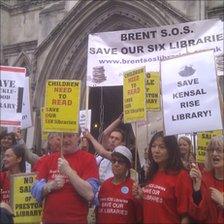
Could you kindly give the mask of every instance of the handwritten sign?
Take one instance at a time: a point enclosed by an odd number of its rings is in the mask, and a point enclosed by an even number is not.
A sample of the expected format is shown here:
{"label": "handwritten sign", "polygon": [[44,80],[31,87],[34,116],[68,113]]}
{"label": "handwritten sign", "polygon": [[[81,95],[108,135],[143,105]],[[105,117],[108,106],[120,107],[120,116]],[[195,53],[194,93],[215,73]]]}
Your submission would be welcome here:
{"label": "handwritten sign", "polygon": [[19,223],[17,224],[26,223],[40,223],[41,218],[42,208],[40,204],[32,197],[31,192],[31,188],[34,182],[36,173],[23,174],[25,173],[21,174],[12,175],[10,182],[11,188],[10,190],[11,194],[11,206],[13,210],[15,216],[14,219],[14,224]]}
{"label": "handwritten sign", "polygon": [[22,115],[21,128],[24,129],[32,126],[32,117],[30,99],[30,82],[29,77],[25,77],[24,86],[23,104],[22,107]]}
{"label": "handwritten sign", "polygon": [[196,157],[196,161],[199,163],[203,163],[205,160],[205,155],[207,147],[211,138],[213,137],[222,135],[222,130],[217,130],[213,131],[203,132],[197,133],[197,144]]}
{"label": "handwritten sign", "polygon": [[145,120],[146,116],[145,95],[145,68],[143,67],[141,68],[125,72],[124,75],[123,97],[123,105],[124,119],[124,123],[133,122],[141,120]]}
{"label": "handwritten sign", "polygon": [[45,101],[44,124],[44,130],[48,132],[78,132],[79,124],[79,114],[80,94],[81,82],[76,80],[48,80],[46,84]]}
{"label": "handwritten sign", "polygon": [[146,73],[146,109],[149,110],[154,111],[160,110],[160,77],[159,72],[149,72],[151,73]]}
{"label": "handwritten sign", "polygon": [[6,127],[19,127],[21,126],[22,114],[23,92],[24,92],[25,78],[26,69],[24,68],[16,67],[0,66],[1,79],[0,80],[0,109],[1,113],[0,120],[0,125]]}

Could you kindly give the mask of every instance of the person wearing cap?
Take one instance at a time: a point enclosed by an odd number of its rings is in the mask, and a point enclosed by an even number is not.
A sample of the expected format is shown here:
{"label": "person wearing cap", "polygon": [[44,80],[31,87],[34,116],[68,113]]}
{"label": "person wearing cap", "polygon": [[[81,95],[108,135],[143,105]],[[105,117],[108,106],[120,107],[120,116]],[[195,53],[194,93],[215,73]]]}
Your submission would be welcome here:
{"label": "person wearing cap", "polygon": [[129,171],[131,167],[132,161],[132,153],[127,147],[123,146],[117,146],[111,154],[112,170],[114,176],[110,178],[103,182],[99,192],[99,205],[97,209],[97,224],[106,223],[114,223],[112,224],[121,223],[139,223],[141,220],[141,208],[140,201],[134,198],[132,194],[132,190],[133,180],[130,179]]}
{"label": "person wearing cap", "polygon": [[42,223],[61,223],[65,224],[69,223],[87,223],[88,205],[93,199],[95,194],[98,190],[99,183],[98,178],[98,171],[95,159],[93,155],[79,148],[79,134],[69,133],[64,133],[62,141],[62,156],[60,152],[55,152],[46,157],[39,167],[37,175],[37,180],[34,184],[31,190],[32,195],[40,202],[44,201]]}
{"label": "person wearing cap", "polygon": [[96,158],[97,164],[99,168],[99,175],[100,181],[101,183],[107,179],[113,176],[112,170],[111,157],[114,148],[120,145],[124,145],[125,143],[125,135],[122,129],[114,129],[110,134],[108,139],[107,148],[107,149],[94,138],[88,130],[86,130],[83,132],[83,136],[89,139],[93,145],[96,151],[99,155]]}

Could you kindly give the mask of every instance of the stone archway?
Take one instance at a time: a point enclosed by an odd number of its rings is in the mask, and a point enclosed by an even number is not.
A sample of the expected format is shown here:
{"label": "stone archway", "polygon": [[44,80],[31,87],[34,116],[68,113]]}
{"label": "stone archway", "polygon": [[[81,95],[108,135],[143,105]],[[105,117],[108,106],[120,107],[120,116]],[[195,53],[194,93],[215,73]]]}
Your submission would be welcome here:
{"label": "stone archway", "polygon": [[[179,22],[186,22],[190,20],[174,10],[171,6],[164,2],[158,0],[152,1],[135,1],[115,0],[113,1],[79,1],[69,14],[56,28],[51,34],[51,36],[55,35],[53,45],[50,37],[48,42],[51,42],[51,48],[41,69],[38,73],[37,85],[34,103],[36,107],[40,108],[43,103],[43,96],[39,96],[39,92],[43,93],[46,80],[51,78],[54,79],[79,79],[85,82],[85,78],[87,58],[87,48],[88,34],[91,33],[128,29],[158,26],[171,24]],[[44,44],[39,46],[35,54],[37,58],[36,59],[38,62],[38,57],[41,57],[41,50],[46,42]],[[83,84],[82,93],[83,95],[85,91],[85,87]],[[80,104],[84,105],[84,99]]]}
{"label": "stone archway", "polygon": [[[34,106],[39,111],[43,104],[44,98],[44,92],[45,84],[47,79],[77,79],[82,80],[81,104],[81,108],[83,108],[85,104],[85,93],[86,89],[85,84],[85,79],[87,59],[87,54],[88,34],[92,33],[140,28],[152,27],[184,22],[191,21],[179,12],[175,11],[175,9],[167,3],[159,0],[149,1],[136,1],[114,0],[112,1],[79,1],[63,21],[55,28],[44,42],[38,46],[34,56],[34,70],[37,83],[34,100]],[[35,128],[39,130],[40,126]],[[35,119],[39,120],[39,116]],[[36,122],[36,124],[40,124],[40,122]]]}

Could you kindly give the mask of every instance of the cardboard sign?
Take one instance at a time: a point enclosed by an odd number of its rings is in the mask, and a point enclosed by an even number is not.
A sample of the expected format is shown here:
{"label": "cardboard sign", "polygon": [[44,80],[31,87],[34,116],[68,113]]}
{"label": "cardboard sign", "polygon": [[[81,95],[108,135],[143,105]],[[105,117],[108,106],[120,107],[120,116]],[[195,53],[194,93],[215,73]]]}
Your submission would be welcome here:
{"label": "cardboard sign", "polygon": [[160,77],[159,72],[149,72],[151,73],[146,73],[146,108],[148,112],[148,110],[155,111],[159,111],[160,109]]}
{"label": "cardboard sign", "polygon": [[203,132],[197,133],[197,144],[196,157],[196,161],[199,163],[203,163],[205,160],[205,155],[207,147],[211,138],[213,137],[222,135],[222,130],[217,130],[213,131]]}
{"label": "cardboard sign", "polygon": [[79,123],[81,130],[85,129],[86,127],[89,131],[91,128],[91,110],[80,110],[79,119]]}
{"label": "cardboard sign", "polygon": [[144,67],[133,70],[124,73],[124,77],[123,96],[123,107],[124,119],[124,123],[133,122],[141,120],[145,120],[146,116],[145,95],[145,69]]}
{"label": "cardboard sign", "polygon": [[20,174],[12,175],[10,181],[11,190],[10,188],[11,196],[10,200],[11,202],[11,206],[13,210],[15,216],[14,218],[14,222],[15,224],[28,223],[26,224],[33,223],[40,223],[41,219],[42,209],[41,205],[32,197],[31,192],[31,188],[35,180],[35,173],[31,173],[27,174],[26,173],[22,173]]}
{"label": "cardboard sign", "polygon": [[31,111],[30,96],[30,86],[29,77],[25,77],[24,88],[23,102],[22,109],[22,117],[21,128],[24,129],[32,126],[32,115]]}
{"label": "cardboard sign", "polygon": [[42,141],[47,141],[49,133],[45,131],[44,130],[44,120],[45,116],[44,115],[45,110],[43,106],[40,111],[41,119],[41,137]]}
{"label": "cardboard sign", "polygon": [[16,67],[0,66],[1,79],[0,80],[0,109],[1,113],[0,120],[0,125],[3,127],[21,127],[22,113],[23,94],[24,92],[26,68]]}
{"label": "cardboard sign", "polygon": [[161,63],[162,99],[163,103],[164,127],[166,135],[179,134],[222,129],[222,123],[218,90],[215,64],[213,51],[209,50],[192,54],[189,54],[175,58],[163,61]]}
{"label": "cardboard sign", "polygon": [[80,95],[81,81],[75,80],[48,80],[46,84],[45,101],[44,124],[44,131],[51,132],[73,132],[77,133],[79,126],[79,113]]}
{"label": "cardboard sign", "polygon": [[[153,71],[159,71],[160,61],[185,54],[203,50],[213,49],[216,57],[223,55],[223,22],[216,19],[212,19],[210,20],[205,20],[189,22],[156,27],[137,29],[97,33],[89,35],[88,44],[87,78],[87,86],[118,86],[123,84],[123,74],[125,71],[134,69],[140,66],[146,66],[146,72]],[[222,71],[219,73],[223,75]]]}

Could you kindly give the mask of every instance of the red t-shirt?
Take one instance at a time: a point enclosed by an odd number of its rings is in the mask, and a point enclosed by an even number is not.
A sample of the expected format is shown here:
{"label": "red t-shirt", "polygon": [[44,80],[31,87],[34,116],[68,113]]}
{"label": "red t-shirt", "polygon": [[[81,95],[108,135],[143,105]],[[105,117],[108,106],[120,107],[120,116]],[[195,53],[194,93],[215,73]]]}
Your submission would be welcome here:
{"label": "red t-shirt", "polygon": [[117,185],[112,183],[113,177],[104,181],[100,189],[99,196],[99,200],[100,204],[98,208],[97,217],[97,223],[107,223],[111,224],[120,223],[136,223],[141,220],[141,215],[142,211],[140,202],[132,197],[132,189],[133,181],[129,178],[124,182]]}
{"label": "red t-shirt", "polygon": [[181,219],[181,215],[187,214],[188,210],[189,198],[191,194],[191,180],[186,170],[182,170],[175,174],[168,173],[164,171],[158,171],[153,178],[146,187],[143,188],[143,219],[144,223],[172,223],[172,224],[176,223],[180,223]]}
{"label": "red t-shirt", "polygon": [[193,198],[190,202],[190,207],[189,212],[192,217],[197,221],[205,223],[224,223],[224,210],[216,203],[211,199],[211,192],[209,188],[211,187],[215,188],[221,192],[224,192],[224,184],[223,180],[218,180],[214,178],[213,170],[209,172],[204,172],[203,175],[201,189],[201,193],[202,199],[198,206],[193,202]]}
{"label": "red t-shirt", "polygon": [[[75,189],[69,181],[69,179],[65,176],[65,184],[62,188],[58,190],[54,190],[46,196],[44,204],[43,217],[43,221],[47,223],[82,223],[87,223],[88,202],[77,193]],[[64,155],[64,157],[69,163],[72,169],[76,171],[80,178],[84,180],[91,178],[98,178],[98,171],[95,159],[93,155],[89,153],[82,150],[78,150],[74,154]],[[53,180],[58,173],[59,175],[58,166],[58,159],[60,156],[60,152],[56,152],[45,158],[38,167],[37,179]]]}
{"label": "red t-shirt", "polygon": [[9,203],[10,199],[10,181],[8,177],[8,172],[6,171],[2,171],[4,172],[0,172],[0,182],[1,192],[0,197],[1,195],[0,202],[6,202],[8,205],[10,202]]}
{"label": "red t-shirt", "polygon": [[32,170],[34,173],[35,171],[37,175],[38,174],[39,168],[40,166],[41,168],[41,164],[45,162],[44,161],[52,154],[46,154],[48,155],[44,155],[35,162],[32,168]]}

